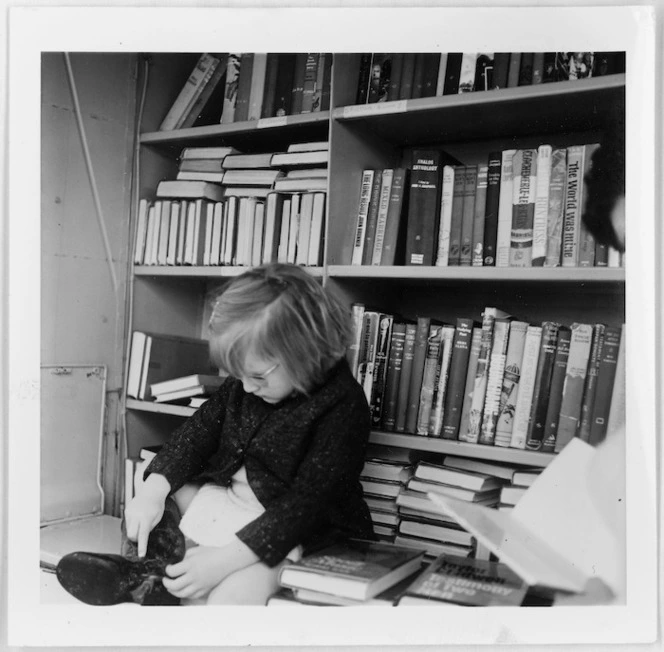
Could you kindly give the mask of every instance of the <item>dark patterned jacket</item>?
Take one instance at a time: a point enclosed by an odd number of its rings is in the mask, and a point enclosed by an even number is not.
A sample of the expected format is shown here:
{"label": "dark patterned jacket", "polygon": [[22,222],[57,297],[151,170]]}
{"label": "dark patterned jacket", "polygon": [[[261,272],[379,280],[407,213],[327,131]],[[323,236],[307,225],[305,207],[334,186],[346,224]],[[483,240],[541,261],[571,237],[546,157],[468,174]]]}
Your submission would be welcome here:
{"label": "dark patterned jacket", "polygon": [[212,482],[224,486],[230,485],[232,476],[245,464],[249,484],[266,511],[238,532],[237,536],[269,566],[276,566],[296,545],[315,546],[333,538],[348,536],[373,538],[371,521],[359,481],[370,429],[370,414],[363,390],[353,377],[346,360],[342,360],[330,372],[326,381],[308,396],[298,395],[273,405],[245,392],[239,379],[229,378],[211,398],[175,432],[146,470],[146,477],[151,471],[165,476],[175,493],[183,484]]}

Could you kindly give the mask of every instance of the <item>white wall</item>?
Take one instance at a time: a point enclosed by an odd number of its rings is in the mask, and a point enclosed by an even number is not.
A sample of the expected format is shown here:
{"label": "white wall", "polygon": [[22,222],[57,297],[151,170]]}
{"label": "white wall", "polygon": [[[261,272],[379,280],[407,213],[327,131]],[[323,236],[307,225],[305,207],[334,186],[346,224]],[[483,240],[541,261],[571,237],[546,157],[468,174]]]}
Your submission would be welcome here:
{"label": "white wall", "polygon": [[119,443],[118,400],[123,378],[125,299],[129,242],[130,191],[135,105],[135,56],[128,54],[101,54],[73,53],[70,57],[90,153],[119,289],[114,291],[74,111],[74,104],[62,53],[47,53],[42,58],[41,213],[41,364],[104,364],[108,366],[105,468],[106,511],[117,512],[118,489],[121,472],[115,452]]}

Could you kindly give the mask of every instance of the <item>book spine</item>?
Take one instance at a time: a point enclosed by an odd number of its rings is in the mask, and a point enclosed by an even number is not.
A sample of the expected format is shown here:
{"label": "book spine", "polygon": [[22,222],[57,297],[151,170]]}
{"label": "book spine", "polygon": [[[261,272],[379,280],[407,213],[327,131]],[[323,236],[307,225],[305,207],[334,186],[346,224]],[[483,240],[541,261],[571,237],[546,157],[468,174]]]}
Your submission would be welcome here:
{"label": "book spine", "polygon": [[389,314],[380,314],[378,324],[378,332],[374,365],[372,393],[370,402],[372,413],[372,424],[375,428],[380,426],[382,418],[386,382],[387,364],[391,342],[394,317]]}
{"label": "book spine", "polygon": [[535,381],[542,333],[542,326],[529,325],[527,331],[524,346],[524,353],[521,373],[510,444],[511,448],[525,449]]}
{"label": "book spine", "polygon": [[[578,249],[579,253],[578,265],[581,267],[591,267],[595,266],[595,251],[596,245],[595,238],[587,228],[582,218],[580,219],[579,232],[579,245]],[[585,179],[592,165],[592,155],[599,146],[598,142],[593,144],[588,144],[584,146],[584,169],[580,187],[579,205],[581,214],[586,201],[585,198]]]}
{"label": "book spine", "polygon": [[237,100],[235,109],[234,122],[242,122],[248,120],[249,110],[249,100],[251,89],[251,83],[254,57],[254,53],[242,53],[241,57],[238,83]]}
{"label": "book spine", "polygon": [[502,156],[501,152],[493,152],[489,154],[488,162],[486,200],[483,247],[483,266],[495,266],[496,262],[496,249],[501,178]]}
{"label": "book spine", "polygon": [[443,410],[443,416],[440,431],[436,428],[432,434],[436,436],[441,436],[445,439],[454,440],[458,438],[459,427],[463,403],[474,322],[469,318],[457,318],[452,346],[449,375],[448,377]]}
{"label": "book spine", "polygon": [[598,376],[600,361],[604,344],[606,327],[604,324],[598,323],[593,326],[593,338],[581,406],[580,418],[577,435],[583,441],[589,442],[590,438],[590,433],[594,407],[597,392]]}
{"label": "book spine", "polygon": [[532,83],[533,85],[542,83],[544,71],[544,52],[536,52],[533,54],[532,73]]}
{"label": "book spine", "polygon": [[423,53],[423,64],[422,97],[432,97],[436,95],[439,68],[441,60],[441,57],[439,53]]}
{"label": "book spine", "polygon": [[478,440],[480,444],[493,445],[495,440],[497,423],[500,412],[500,402],[505,366],[510,324],[508,319],[495,319],[489,369],[480,435]]}
{"label": "book spine", "polygon": [[323,65],[323,77],[321,95],[321,111],[327,111],[330,109],[331,91],[331,81],[333,58],[333,53],[326,53],[320,56],[324,56]]}
{"label": "book spine", "polygon": [[590,444],[596,445],[602,442],[606,436],[609,411],[611,404],[611,398],[615,379],[618,356],[620,346],[621,328],[608,326],[605,331],[604,343],[601,351],[597,373],[597,387],[591,416],[590,431],[588,440]]}
{"label": "book spine", "polygon": [[463,207],[461,229],[459,264],[462,266],[470,266],[472,262],[473,228],[474,219],[478,170],[477,165],[468,165],[465,169],[465,176],[463,194]]}
{"label": "book spine", "polygon": [[508,70],[509,69],[510,53],[504,52],[496,53],[494,55],[494,67],[492,83],[491,89],[498,89],[507,88]]}
{"label": "book spine", "polygon": [[320,112],[322,109],[322,102],[325,72],[326,74],[325,67],[327,63],[326,59],[331,56],[331,54],[319,53],[318,55],[315,80],[312,101],[312,112]]}
{"label": "book spine", "polygon": [[148,212],[150,205],[147,199],[140,199],[134,243],[134,254],[133,261],[135,265],[140,265],[144,262],[148,222]]}
{"label": "book spine", "polygon": [[533,228],[536,193],[536,149],[523,149],[516,152],[513,158],[513,189],[512,218],[509,255],[509,266],[516,267],[530,267],[532,262],[533,234]]}
{"label": "book spine", "polygon": [[504,150],[501,154],[501,172],[498,213],[498,220],[496,240],[496,266],[501,267],[509,267],[510,236],[512,221],[513,170],[512,165],[512,158],[517,150]]}
{"label": "book spine", "polygon": [[362,327],[365,308],[364,304],[360,303],[352,303],[351,308],[352,338],[347,351],[347,360],[353,377],[357,378],[359,361],[360,349],[362,337]]}
{"label": "book spine", "polygon": [[356,265],[362,264],[365,236],[369,211],[369,205],[371,197],[374,175],[374,170],[366,169],[362,171],[361,187],[353,248],[352,253],[351,264]]}
{"label": "book spine", "polygon": [[484,254],[483,246],[484,242],[484,231],[486,208],[488,169],[488,165],[479,165],[477,175],[477,184],[475,194],[475,203],[472,234],[472,266],[483,266]]}
{"label": "book spine", "polygon": [[466,431],[459,433],[459,440],[465,441],[469,443],[477,443],[480,436],[483,411],[489,372],[490,359],[493,337],[493,328],[495,320],[495,311],[486,308],[482,317],[482,335],[480,352],[478,358],[477,366],[473,388],[473,395],[470,410],[468,427]]}
{"label": "book spine", "polygon": [[305,63],[305,71],[303,83],[301,114],[313,112],[314,98],[318,69],[319,53],[307,53]]}
{"label": "book spine", "polygon": [[409,386],[405,428],[407,433],[415,433],[417,429],[417,421],[425,362],[426,358],[430,321],[430,317],[418,317],[417,322],[417,328]]}
{"label": "book spine", "polygon": [[444,85],[446,76],[448,61],[448,53],[440,53],[440,59],[438,71],[438,76],[436,84],[436,96],[442,96],[444,92]]}
{"label": "book spine", "polygon": [[555,451],[560,452],[576,434],[580,417],[581,403],[583,396],[583,392],[592,342],[593,325],[576,323],[571,326],[571,333],[570,346],[557,429]]}
{"label": "book spine", "polygon": [[423,88],[424,66],[424,53],[416,53],[413,74],[413,78],[411,96],[412,99],[417,99],[422,97]]}
{"label": "book spine", "polygon": [[551,377],[550,389],[541,450],[547,453],[553,453],[555,449],[555,443],[563,389],[568,359],[571,333],[569,328],[561,326],[558,332],[555,355]]}
{"label": "book spine", "polygon": [[449,263],[449,255],[450,237],[453,196],[454,192],[455,170],[454,166],[448,165],[444,165],[443,170],[441,193],[441,200],[440,221],[438,237],[438,246],[436,258],[436,266],[447,266]]}
{"label": "book spine", "polygon": [[411,99],[413,90],[413,81],[415,69],[415,59],[416,55],[413,53],[405,53],[403,59],[401,83],[400,84],[399,99]]}
{"label": "book spine", "polygon": [[546,254],[544,266],[553,267],[560,265],[565,198],[566,175],[567,165],[567,149],[553,149],[551,157],[551,167],[548,198]]}
{"label": "book spine", "polygon": [[359,70],[358,84],[356,96],[356,104],[363,104],[367,103],[368,91],[371,72],[372,53],[365,53],[361,55]]}
{"label": "book spine", "polygon": [[461,245],[463,213],[463,206],[465,182],[465,166],[459,165],[453,167],[453,178],[452,201],[450,221],[448,265],[452,266],[456,266],[460,265],[461,253]]}
{"label": "book spine", "polygon": [[443,91],[443,95],[457,94],[459,89],[459,80],[463,56],[463,53],[448,53],[446,72],[445,81]]}
{"label": "book spine", "polygon": [[510,446],[519,387],[526,333],[529,323],[522,321],[513,321],[510,325],[509,339],[501,388],[499,410],[494,441],[494,446],[506,447]]}
{"label": "book spine", "polygon": [[530,52],[525,52],[521,54],[518,84],[520,86],[527,86],[532,84],[533,78],[533,65],[534,53]]}
{"label": "book spine", "polygon": [[442,325],[435,324],[431,324],[429,328],[421,387],[420,391],[416,425],[416,434],[426,436],[428,433],[429,422],[433,406],[433,399],[436,383],[437,371],[440,365],[440,360],[442,337]]}
{"label": "book spine", "polygon": [[521,57],[523,55],[519,52],[512,52],[510,55],[508,70],[507,87],[512,88],[519,86],[519,80],[521,64]]}
{"label": "book spine", "polygon": [[389,89],[391,73],[392,55],[388,53],[374,53],[372,60],[371,71],[367,103],[374,103],[386,101]]}
{"label": "book spine", "polygon": [[267,67],[267,53],[255,53],[253,61],[248,107],[248,120],[258,120],[261,116],[263,102],[265,90]]}
{"label": "book spine", "polygon": [[435,240],[438,230],[438,224],[440,200],[440,152],[433,150],[418,150],[413,153],[413,164],[411,173],[409,199],[406,248],[406,265],[432,266],[434,262]]}
{"label": "book spine", "polygon": [[475,72],[477,57],[477,53],[463,53],[461,63],[459,77],[458,94],[476,91],[475,90]]}
{"label": "book spine", "polygon": [[407,323],[404,344],[404,349],[402,366],[398,392],[396,417],[394,430],[397,432],[406,432],[406,419],[411,376],[414,358],[414,354],[417,331],[417,324]]}
{"label": "book spine", "polygon": [[626,355],[625,351],[626,331],[625,333],[626,325],[623,323],[618,352],[618,358],[616,366],[615,377],[610,403],[609,414],[607,426],[607,433],[615,432],[620,428],[625,428],[626,374],[625,362]]}
{"label": "book spine", "polygon": [[402,368],[406,331],[406,322],[398,322],[393,324],[392,333],[387,369],[382,416],[381,428],[386,431],[395,431],[399,384]]}
{"label": "book spine", "polygon": [[393,101],[399,99],[400,88],[402,75],[403,65],[405,54],[401,53],[394,53],[392,56],[392,62],[390,80],[387,96],[387,101]]}
{"label": "book spine", "polygon": [[439,437],[442,432],[442,427],[444,415],[444,407],[447,390],[451,360],[452,348],[455,334],[455,330],[454,326],[448,325],[444,325],[442,329],[440,361],[437,375],[433,399],[433,408],[430,415],[427,434],[431,436]]}
{"label": "book spine", "polygon": [[[367,264],[380,265],[384,246],[388,212],[390,203],[391,190],[394,170],[390,169],[384,169],[381,174],[381,183],[375,232],[371,254],[371,257]],[[365,253],[367,250],[367,246],[369,239],[367,235],[367,242],[365,245]]]}
{"label": "book spine", "polygon": [[400,249],[400,245],[403,239],[403,226],[405,221],[403,217],[406,210],[406,203],[409,172],[407,168],[396,168],[393,172],[386,223],[381,256],[379,265],[395,265],[403,253]]}
{"label": "book spine", "polygon": [[542,450],[548,405],[550,394],[551,380],[556,353],[557,340],[560,324],[546,321],[542,325],[542,335],[535,380],[527,440],[526,441],[526,449],[533,450]]}
{"label": "book spine", "polygon": [[295,62],[296,57],[295,54],[283,53],[278,55],[278,66],[275,90],[274,105],[273,111],[269,117],[275,116],[279,117],[283,116],[290,115],[292,111],[292,92],[294,80]]}
{"label": "book spine", "polygon": [[368,403],[371,409],[371,405],[373,382],[373,374],[379,328],[379,322],[380,314],[375,311],[365,311],[363,318],[362,333],[358,365],[358,375],[357,380],[362,386]]}
{"label": "book spine", "polygon": [[572,146],[567,149],[567,169],[562,241],[562,267],[575,267],[578,263],[578,252],[581,212],[580,196],[584,164],[583,160],[584,146]]}
{"label": "book spine", "polygon": [[460,434],[467,432],[469,426],[470,414],[473,398],[475,379],[481,345],[482,329],[479,325],[478,327],[473,327],[468,362],[460,419],[456,437],[452,437],[450,432],[443,438],[450,439],[460,439]]}
{"label": "book spine", "polygon": [[260,118],[266,118],[273,117],[275,113],[277,86],[277,82],[279,69],[279,59],[280,55],[276,53],[269,53],[267,56],[264,95],[261,110]]}
{"label": "book spine", "polygon": [[179,128],[186,128],[194,126],[199,117],[203,114],[203,111],[210,101],[215,92],[216,98],[214,110],[214,121],[219,122],[223,105],[223,87],[221,93],[215,91],[219,88],[221,88],[220,84],[226,72],[226,67],[225,63],[217,59],[209,78],[201,92],[188,110],[179,122]]}
{"label": "book spine", "polygon": [[532,266],[543,266],[546,255],[547,241],[547,225],[550,181],[551,173],[551,163],[552,147],[548,145],[541,145],[537,151],[536,190],[533,224],[533,235]]}
{"label": "book spine", "polygon": [[367,265],[371,263],[379,210],[382,185],[382,170],[374,170],[373,179],[369,203],[364,239],[364,243],[362,247],[362,254],[361,265]]}

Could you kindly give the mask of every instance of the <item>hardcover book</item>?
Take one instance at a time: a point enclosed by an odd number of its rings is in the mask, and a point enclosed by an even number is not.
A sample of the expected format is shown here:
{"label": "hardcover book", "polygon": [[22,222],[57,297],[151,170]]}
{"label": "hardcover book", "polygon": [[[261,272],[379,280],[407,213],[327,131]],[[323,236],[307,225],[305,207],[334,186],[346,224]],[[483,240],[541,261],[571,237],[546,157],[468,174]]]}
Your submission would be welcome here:
{"label": "hardcover book", "polygon": [[[403,257],[403,242],[405,238],[405,221],[404,217],[407,211],[409,172],[408,168],[394,168],[393,173],[383,239],[382,247],[376,246],[374,254],[373,264],[388,265],[401,264]],[[380,263],[376,262],[380,250]]]}
{"label": "hardcover book", "polygon": [[368,232],[367,235],[364,254],[367,254],[367,264],[380,265],[383,251],[387,221],[394,171],[393,169],[383,169],[381,177],[381,183],[375,232],[373,239],[373,246],[370,247],[370,241]]}
{"label": "hardcover book", "polygon": [[374,177],[374,170],[370,169],[365,169],[362,173],[360,192],[356,225],[353,243],[351,264],[358,265],[362,264],[366,230]]}
{"label": "hardcover book", "polygon": [[486,202],[484,228],[483,249],[483,266],[495,266],[496,262],[496,248],[498,224],[498,218],[501,182],[501,177],[502,157],[501,152],[491,152],[488,159]]}
{"label": "hardcover book", "polygon": [[388,360],[382,415],[381,428],[387,431],[394,431],[396,423],[396,419],[399,385],[401,375],[406,332],[406,322],[393,322],[391,343]]}
{"label": "hardcover book", "polygon": [[537,151],[533,149],[519,149],[514,155],[512,163],[513,167],[513,194],[512,219],[510,240],[509,265],[513,267],[530,267],[532,262],[533,232],[536,192]]}
{"label": "hardcover book", "polygon": [[606,327],[603,323],[598,323],[593,326],[593,336],[591,350],[587,370],[581,406],[581,410],[577,436],[584,441],[588,442],[590,438],[590,433],[593,411],[596,398],[599,367],[605,337]]}
{"label": "hardcover book", "polygon": [[532,266],[543,266],[545,261],[547,246],[547,230],[549,206],[549,187],[550,189],[552,147],[548,145],[541,145],[537,150],[536,185],[535,204],[533,222],[533,231]]}
{"label": "hardcover book", "polygon": [[412,363],[408,388],[408,398],[406,408],[405,431],[411,433],[416,433],[421,391],[425,365],[431,321],[430,317],[424,316],[417,317],[417,326],[414,343]]}
{"label": "hardcover book", "polygon": [[417,435],[428,435],[429,420],[433,406],[433,396],[435,391],[437,371],[440,357],[442,338],[442,324],[431,324],[428,333],[424,366],[420,393],[419,394],[419,405],[417,413],[416,430]]}
{"label": "hardcover book", "polygon": [[461,165],[453,166],[453,180],[449,235],[449,242],[448,265],[453,266],[460,266],[464,198],[466,166]]}
{"label": "hardcover book", "polygon": [[496,236],[496,266],[501,267],[505,267],[509,266],[510,251],[510,238],[512,222],[513,204],[513,174],[512,159],[517,150],[503,150],[502,156],[498,212],[498,220]]}
{"label": "hardcover book", "polygon": [[370,197],[364,237],[364,242],[362,248],[362,255],[361,264],[365,265],[370,264],[372,260],[374,243],[380,205],[383,171],[381,170],[374,170]]}
{"label": "hardcover book", "polygon": [[561,265],[561,250],[564,215],[565,193],[567,170],[567,150],[563,148],[558,148],[552,150],[551,159],[551,168],[549,186],[547,217],[547,236],[545,266],[553,267]]}
{"label": "hardcover book", "polygon": [[481,346],[482,334],[482,330],[481,326],[474,326],[472,332],[470,349],[463,398],[460,420],[456,439],[461,439],[461,433],[467,433],[469,426],[470,412],[472,407],[476,374]]}
{"label": "hardcover book", "polygon": [[405,432],[408,407],[409,394],[414,356],[415,344],[417,333],[417,324],[411,323],[407,323],[406,328],[402,366],[399,383],[395,424],[394,430],[397,432]]}
{"label": "hardcover book", "polygon": [[488,166],[483,164],[478,166],[477,179],[472,235],[472,241],[471,262],[472,266],[483,266],[484,256],[484,230],[486,211],[487,179],[488,179]]}
{"label": "hardcover book", "polygon": [[448,384],[449,372],[451,360],[452,349],[455,333],[455,327],[446,323],[442,328],[440,354],[436,375],[431,414],[429,420],[427,432],[428,436],[440,436],[442,430],[445,400]]}
{"label": "hardcover book", "polygon": [[562,325],[558,331],[556,350],[552,372],[549,394],[549,401],[546,414],[542,448],[543,452],[552,453],[555,449],[555,443],[563,389],[568,359],[571,334],[570,328]]}
{"label": "hardcover book", "polygon": [[584,145],[567,147],[567,168],[565,192],[565,204],[563,224],[561,260],[564,267],[574,267],[578,265],[578,251],[582,204],[581,205],[584,163]]}
{"label": "hardcover book", "polygon": [[444,165],[443,170],[441,193],[441,199],[440,220],[438,238],[438,246],[436,258],[436,266],[447,266],[449,263],[449,251],[450,243],[451,223],[455,176],[455,167],[450,165]]}
{"label": "hardcover book", "polygon": [[472,262],[473,228],[475,217],[475,207],[477,186],[478,170],[478,165],[469,165],[465,167],[465,177],[463,191],[463,206],[460,237],[459,264],[463,266],[470,266]]}

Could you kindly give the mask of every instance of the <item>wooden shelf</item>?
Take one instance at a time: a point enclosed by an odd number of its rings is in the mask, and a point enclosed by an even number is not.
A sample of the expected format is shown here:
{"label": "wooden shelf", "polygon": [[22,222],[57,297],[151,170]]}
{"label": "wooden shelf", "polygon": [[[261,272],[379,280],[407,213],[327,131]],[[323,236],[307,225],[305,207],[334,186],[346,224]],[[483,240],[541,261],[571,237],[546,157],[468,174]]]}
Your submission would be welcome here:
{"label": "wooden shelf", "polygon": [[530,466],[545,467],[555,458],[555,454],[551,454],[525,450],[481,445],[422,436],[371,431],[370,443],[392,446],[437,453],[463,456],[493,461]]}
{"label": "wooden shelf", "polygon": [[366,127],[386,141],[402,146],[433,142],[478,140],[508,135],[514,137],[538,133],[585,130],[597,123],[598,115],[624,100],[625,74],[619,74],[581,80],[550,83],[487,91],[387,102],[380,105],[373,104],[335,108],[331,117],[341,122],[364,122]]}
{"label": "wooden shelf", "polygon": [[[251,268],[244,266],[149,266],[134,266],[134,272],[135,276],[150,277],[193,278],[227,278],[237,276],[249,270]],[[319,277],[324,275],[323,268],[319,267],[304,267],[312,276]]]}
{"label": "wooden shelf", "polygon": [[134,399],[128,398],[126,404],[128,409],[153,413],[166,414],[183,417],[188,417],[192,415],[196,412],[196,408],[180,405],[165,403],[159,403],[147,401],[142,401]]}

